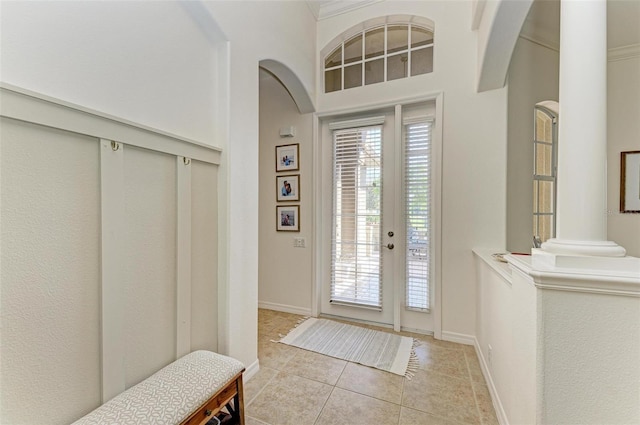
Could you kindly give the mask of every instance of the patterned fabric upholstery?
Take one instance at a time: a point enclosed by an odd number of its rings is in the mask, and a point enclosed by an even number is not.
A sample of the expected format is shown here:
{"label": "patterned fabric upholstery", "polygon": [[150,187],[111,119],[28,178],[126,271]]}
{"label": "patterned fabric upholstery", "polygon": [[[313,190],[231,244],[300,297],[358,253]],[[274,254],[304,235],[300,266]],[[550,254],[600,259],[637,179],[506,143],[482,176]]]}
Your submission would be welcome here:
{"label": "patterned fabric upholstery", "polygon": [[195,351],[170,364],[145,380],[120,394],[72,424],[77,425],[145,424],[174,425],[180,423],[199,408],[212,396],[226,385],[232,378],[243,370],[243,364],[235,359],[208,351]]}

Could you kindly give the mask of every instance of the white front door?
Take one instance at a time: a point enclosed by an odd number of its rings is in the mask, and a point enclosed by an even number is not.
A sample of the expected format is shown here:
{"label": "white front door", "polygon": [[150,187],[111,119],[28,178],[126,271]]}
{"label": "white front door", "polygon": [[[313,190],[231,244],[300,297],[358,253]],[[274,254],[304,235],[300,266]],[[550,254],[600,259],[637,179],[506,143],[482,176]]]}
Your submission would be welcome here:
{"label": "white front door", "polygon": [[424,137],[431,127],[426,124],[426,106],[420,109],[420,119],[402,120],[402,107],[396,107],[375,116],[345,121],[336,120],[323,126],[323,141],[325,145],[325,199],[330,198],[330,221],[324,230],[324,265],[328,268],[321,290],[320,310],[322,314],[428,331],[434,330],[428,302],[433,291],[427,284],[432,271],[429,244],[430,217],[428,212],[431,202],[428,188],[430,168],[430,159]]}

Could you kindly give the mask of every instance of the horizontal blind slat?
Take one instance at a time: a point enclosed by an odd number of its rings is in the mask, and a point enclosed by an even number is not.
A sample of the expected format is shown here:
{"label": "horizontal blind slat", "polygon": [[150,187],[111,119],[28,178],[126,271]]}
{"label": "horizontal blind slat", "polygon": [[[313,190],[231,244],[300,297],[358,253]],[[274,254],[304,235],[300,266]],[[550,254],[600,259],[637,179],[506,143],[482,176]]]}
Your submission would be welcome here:
{"label": "horizontal blind slat", "polygon": [[380,236],[381,160],[381,125],[365,127],[334,130],[333,219],[331,288],[331,302],[338,302],[369,307],[381,308],[381,292],[380,277],[381,269],[379,240]]}
{"label": "horizontal blind slat", "polygon": [[406,287],[405,302],[407,308],[428,311],[430,306],[429,294],[430,260],[430,199],[431,123],[431,121],[405,123],[404,155],[404,188],[406,231],[405,274],[405,283]]}

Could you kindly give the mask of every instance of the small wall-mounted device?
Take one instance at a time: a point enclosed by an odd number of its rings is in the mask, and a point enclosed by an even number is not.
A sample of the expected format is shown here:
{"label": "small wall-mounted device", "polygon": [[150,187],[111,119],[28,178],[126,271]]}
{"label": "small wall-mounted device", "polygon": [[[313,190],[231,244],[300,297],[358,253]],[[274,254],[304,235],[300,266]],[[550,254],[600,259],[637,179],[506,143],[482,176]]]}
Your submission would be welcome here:
{"label": "small wall-mounted device", "polygon": [[287,126],[289,127],[284,127],[280,128],[280,137],[294,137],[295,135],[295,127],[293,126]]}

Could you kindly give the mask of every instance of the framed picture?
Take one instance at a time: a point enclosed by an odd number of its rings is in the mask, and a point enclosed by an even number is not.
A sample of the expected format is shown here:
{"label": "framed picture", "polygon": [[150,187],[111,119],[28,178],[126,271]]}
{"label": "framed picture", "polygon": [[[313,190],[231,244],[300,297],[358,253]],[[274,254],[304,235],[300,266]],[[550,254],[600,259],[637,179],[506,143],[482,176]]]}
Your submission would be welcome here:
{"label": "framed picture", "polygon": [[277,202],[295,201],[300,201],[299,186],[299,182],[300,174],[296,175],[290,175],[276,176]]}
{"label": "framed picture", "polygon": [[291,171],[299,169],[299,144],[292,144],[286,145],[276,146],[276,172],[285,171]]}
{"label": "framed picture", "polygon": [[299,232],[300,228],[299,221],[299,205],[290,205],[288,206],[277,206],[277,231],[288,231]]}
{"label": "framed picture", "polygon": [[621,152],[621,169],[620,192],[620,213],[640,213],[640,151],[629,151],[627,152]]}

